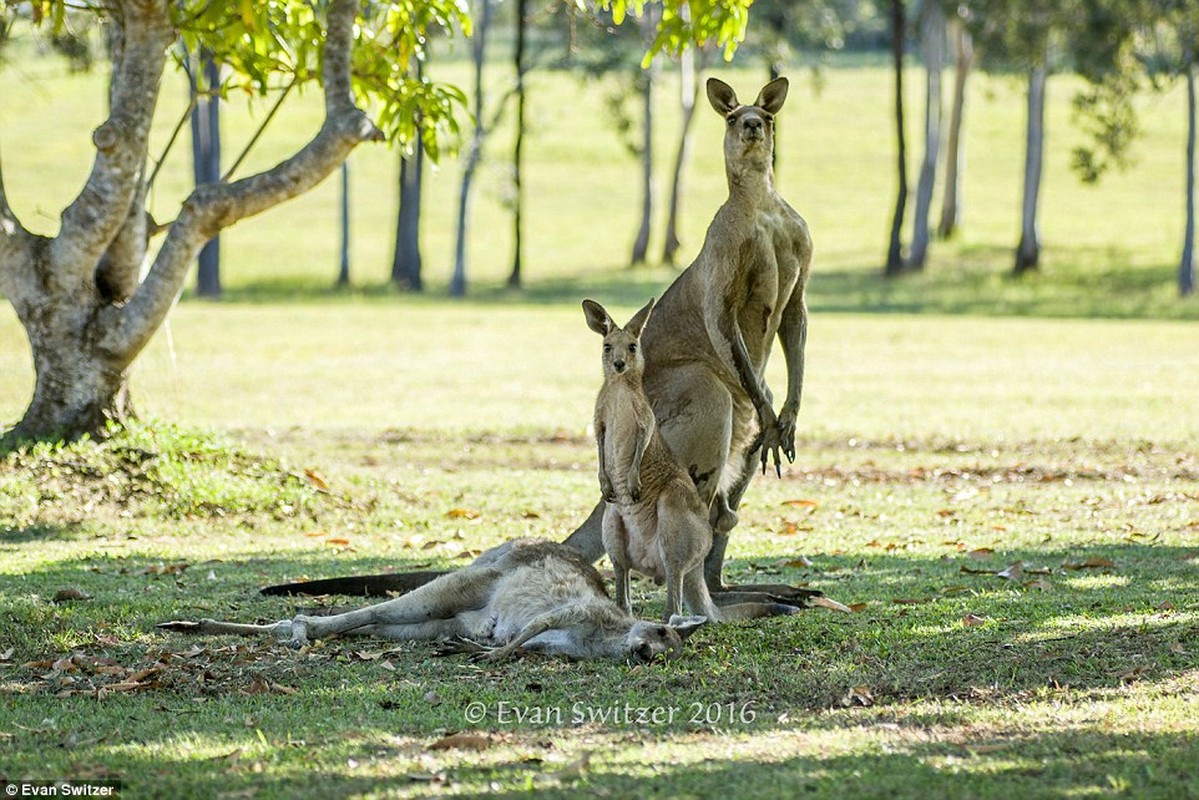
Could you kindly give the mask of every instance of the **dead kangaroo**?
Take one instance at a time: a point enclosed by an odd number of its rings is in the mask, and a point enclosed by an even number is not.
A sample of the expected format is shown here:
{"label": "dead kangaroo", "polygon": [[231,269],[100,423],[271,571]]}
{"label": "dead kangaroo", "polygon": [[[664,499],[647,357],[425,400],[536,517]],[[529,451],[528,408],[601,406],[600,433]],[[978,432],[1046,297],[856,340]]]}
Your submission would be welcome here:
{"label": "dead kangaroo", "polygon": [[596,569],[568,547],[541,539],[515,539],[487,551],[465,568],[444,575],[400,597],[365,608],[331,616],[304,616],[263,625],[213,621],[161,623],[158,628],[210,634],[274,635],[294,647],[301,647],[310,640],[338,634],[369,635],[392,640],[460,640],[486,660],[504,660],[521,648],[582,659],[609,658],[643,662],[680,655],[684,640],[705,621],[701,618],[673,618],[668,625],[638,620],[611,600]]}
{"label": "dead kangaroo", "polygon": [[655,305],[652,299],[621,329],[601,305],[589,299],[582,302],[588,326],[603,337],[603,384],[596,399],[594,424],[599,460],[599,482],[606,505],[603,520],[603,543],[615,570],[616,601],[625,611],[631,611],[629,576],[632,568],[666,584],[665,620],[681,613],[684,601],[691,613],[716,621],[794,613],[795,607],[773,603],[743,603],[718,609],[711,598],[703,574],[703,562],[711,547],[712,536],[706,507],[688,473],[679,464],[658,431],[652,407],[643,390],[644,361],[639,339]]}

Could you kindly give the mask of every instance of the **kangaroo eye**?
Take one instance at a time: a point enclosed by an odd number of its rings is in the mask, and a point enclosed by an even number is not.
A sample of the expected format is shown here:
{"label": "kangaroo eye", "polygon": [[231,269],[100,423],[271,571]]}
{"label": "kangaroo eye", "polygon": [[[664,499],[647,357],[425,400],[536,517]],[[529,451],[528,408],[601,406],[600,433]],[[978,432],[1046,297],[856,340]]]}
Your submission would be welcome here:
{"label": "kangaroo eye", "polygon": [[732,116],[731,116],[727,118],[727,122],[729,126],[732,126],[736,124],[736,118]]}
{"label": "kangaroo eye", "polygon": [[628,351],[631,353],[635,353],[637,350],[637,345],[635,343],[628,345]]}
{"label": "kangaroo eye", "polygon": [[610,353],[613,347],[609,344],[604,344],[603,347],[603,352],[606,353]]}

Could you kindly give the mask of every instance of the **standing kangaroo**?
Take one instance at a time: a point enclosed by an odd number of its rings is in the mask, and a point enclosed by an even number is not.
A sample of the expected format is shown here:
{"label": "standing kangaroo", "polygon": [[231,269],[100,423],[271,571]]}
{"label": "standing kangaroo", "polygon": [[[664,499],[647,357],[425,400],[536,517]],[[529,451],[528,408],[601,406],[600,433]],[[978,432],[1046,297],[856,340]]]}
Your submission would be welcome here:
{"label": "standing kangaroo", "polygon": [[[770,460],[781,474],[781,455],[794,461],[796,420],[802,391],[808,316],[804,297],[813,247],[806,223],[774,190],[772,169],[773,120],[785,101],[789,82],[784,77],[766,84],[752,105],[741,105],[731,87],[712,77],[707,82],[707,95],[713,108],[726,119],[724,150],[729,195],[709,226],[702,249],[692,264],[667,288],[640,336],[645,365],[644,387],[663,439],[689,474],[708,510],[714,540],[705,560],[704,573],[709,590],[721,604],[752,599],[747,594],[766,593],[778,599],[801,601],[813,593],[784,586],[725,587],[721,577],[729,533],[738,522],[736,511],[758,464],[765,470]],[[787,397],[777,416],[764,377],[774,337],[781,341],[787,369]],[[603,504],[565,542],[593,561],[603,553]]]}
{"label": "standing kangaroo", "polygon": [[[773,188],[773,118],[781,110],[789,87],[785,77],[768,83],[751,105],[740,104],[731,86],[711,77],[706,86],[709,103],[725,120],[724,155],[729,194],[710,224],[700,253],[666,290],[640,336],[645,365],[644,391],[652,407],[660,435],[689,474],[710,514],[713,541],[704,563],[704,576],[713,599],[720,605],[756,600],[802,603],[818,592],[778,585],[725,586],[721,578],[728,535],[738,522],[736,511],[759,463],[764,471],[771,460],[779,473],[782,455],[794,461],[796,421],[802,392],[808,320],[805,296],[813,245],[806,223]],[[322,591],[405,590],[431,579],[428,573],[322,580]],[[593,562],[604,556],[603,525],[605,506],[602,500],[565,543]],[[781,343],[787,371],[786,398],[777,416],[764,377],[775,336]],[[268,594],[304,591],[303,584],[267,588]]]}
{"label": "standing kangaroo", "polygon": [[704,579],[703,563],[713,541],[707,510],[687,472],[679,464],[658,431],[652,408],[643,388],[645,362],[638,340],[655,306],[652,299],[621,329],[602,306],[591,300],[582,301],[588,326],[603,337],[604,382],[596,399],[594,424],[599,460],[599,483],[606,503],[602,526],[604,547],[615,569],[616,602],[626,611],[631,611],[629,572],[634,568],[666,584],[665,620],[681,613],[684,600],[690,612],[714,621],[793,613],[795,607],[773,603],[743,603],[716,609]]}
{"label": "standing kangaroo", "polygon": [[558,543],[534,539],[515,539],[487,551],[465,568],[441,576],[403,596],[365,608],[325,617],[301,615],[272,624],[258,625],[202,620],[198,622],[173,621],[158,625],[162,629],[214,634],[273,635],[298,648],[310,639],[337,634],[361,634],[396,640],[446,640],[464,637],[487,660],[503,660],[520,648],[584,659],[603,658],[649,661],[661,656],[678,657],[684,640],[705,621],[701,618],[671,618],[669,625],[640,621],[609,599],[599,573],[575,551]]}

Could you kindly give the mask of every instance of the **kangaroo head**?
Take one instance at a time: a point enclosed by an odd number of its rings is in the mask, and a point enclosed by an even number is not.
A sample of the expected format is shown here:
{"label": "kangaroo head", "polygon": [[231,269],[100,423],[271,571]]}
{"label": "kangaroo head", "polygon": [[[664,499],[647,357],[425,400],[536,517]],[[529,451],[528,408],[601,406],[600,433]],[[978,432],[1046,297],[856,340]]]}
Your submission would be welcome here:
{"label": "kangaroo head", "polygon": [[640,346],[641,334],[656,302],[652,299],[642,309],[637,312],[623,328],[617,326],[608,313],[600,304],[588,299],[582,302],[588,326],[594,331],[604,337],[603,348],[603,365],[605,378],[616,375],[629,374],[638,374],[644,369],[644,359]]}
{"label": "kangaroo head", "polygon": [[708,621],[705,617],[685,617],[674,614],[668,624],[654,623],[642,621],[635,622],[624,638],[623,648],[627,661],[650,662],[662,657],[669,660],[673,660],[681,655],[684,641],[695,631]]}
{"label": "kangaroo head", "polygon": [[729,170],[738,172],[751,165],[764,170],[771,162],[774,134],[773,120],[785,101],[789,85],[787,78],[777,78],[763,87],[754,103],[750,105],[740,104],[733,89],[727,84],[714,77],[708,79],[706,86],[707,95],[713,108],[725,118],[727,127],[724,142],[726,166]]}

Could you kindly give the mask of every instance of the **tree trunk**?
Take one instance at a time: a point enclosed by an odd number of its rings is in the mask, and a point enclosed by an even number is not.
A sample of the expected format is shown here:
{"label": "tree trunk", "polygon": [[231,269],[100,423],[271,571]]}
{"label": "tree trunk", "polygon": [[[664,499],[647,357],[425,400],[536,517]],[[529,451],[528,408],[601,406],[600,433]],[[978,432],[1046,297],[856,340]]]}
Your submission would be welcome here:
{"label": "tree trunk", "polygon": [[348,287],[350,283],[350,196],[350,179],[348,162],[343,162],[341,166],[340,218],[341,234],[339,272],[337,282],[338,287]]}
{"label": "tree trunk", "polygon": [[[220,85],[220,68],[209,52],[203,51],[200,56],[198,69],[203,72],[206,96],[198,98],[191,116],[191,127],[193,139],[193,160],[196,185],[219,182],[221,178],[220,157],[219,97],[211,91]],[[201,250],[198,259],[197,282],[197,294],[202,297],[219,298],[222,292],[220,277],[220,252],[219,235],[206,243]],[[191,86],[193,93],[200,91],[200,82],[191,74]]]}
{"label": "tree trunk", "polygon": [[401,154],[400,175],[400,204],[398,218],[396,243],[391,274],[392,282],[399,287],[413,291],[423,291],[422,266],[422,257],[420,245],[420,219],[422,196],[423,148],[418,144],[409,158]]}
{"label": "tree trunk", "polygon": [[890,0],[892,41],[891,45],[895,84],[894,93],[897,151],[898,191],[892,220],[889,245],[884,272],[885,276],[896,276],[904,270],[901,236],[906,207],[908,188],[906,164],[906,141],[904,127],[903,94],[903,72],[904,40],[906,26],[904,0]]}
{"label": "tree trunk", "polygon": [[1179,294],[1184,297],[1194,294],[1196,286],[1196,266],[1194,245],[1196,221],[1196,205],[1195,201],[1196,181],[1196,164],[1195,160],[1196,140],[1196,66],[1192,63],[1186,67],[1187,116],[1186,166],[1185,191],[1186,189],[1184,242],[1179,267]]}
{"label": "tree trunk", "polygon": [[527,0],[517,0],[516,9],[516,44],[514,50],[514,62],[517,84],[517,113],[516,134],[513,157],[514,205],[513,210],[514,241],[513,264],[508,283],[509,288],[520,288],[522,281],[523,213],[523,184],[522,180],[526,90],[524,65],[526,44],[527,12]]}
{"label": "tree trunk", "polygon": [[683,176],[689,156],[691,145],[691,126],[697,101],[700,72],[704,69],[702,64],[697,65],[693,48],[687,48],[682,54],[680,68],[682,117],[679,142],[673,168],[667,223],[665,231],[662,260],[666,265],[675,266],[675,256],[681,244],[678,234],[678,218],[680,211],[683,186]]}
{"label": "tree trunk", "polygon": [[475,128],[463,171],[459,196],[454,270],[448,293],[455,297],[465,296],[467,287],[466,266],[466,244],[472,183],[474,175],[482,156],[482,149],[486,134],[483,118],[485,95],[483,76],[486,51],[486,40],[491,18],[491,0],[478,0],[478,10],[474,17],[476,24],[473,32],[472,43],[475,88],[473,113],[475,118]]}
{"label": "tree trunk", "polygon": [[[394,253],[391,274],[392,283],[400,288],[418,292],[423,291],[422,258],[420,243],[420,220],[422,200],[424,149],[418,140],[411,156],[406,157],[401,153],[399,176],[399,205]],[[421,61],[416,60],[416,78],[422,78],[423,66]]]}
{"label": "tree trunk", "polygon": [[200,184],[181,206],[143,278],[146,251],[144,198],[147,145],[168,48],[176,38],[164,4],[127,3],[114,27],[109,116],[91,135],[95,151],[92,169],[76,199],[63,210],[58,234],[51,238],[28,233],[9,205],[0,174],[0,292],[10,301],[29,338],[36,376],[34,394],[25,414],[5,440],[70,439],[86,434],[103,435],[108,421],[120,422],[132,414],[127,377],[129,366],[162,325],[180,293],[200,248],[222,229],[309,190],[333,171],[362,141],[382,139],[382,134],[354,103],[350,75],[350,54],[359,0],[332,0],[328,7],[327,32],[321,61],[326,117],[319,131],[291,157],[263,172],[236,181]]}
{"label": "tree trunk", "polygon": [[951,39],[954,45],[955,76],[951,114],[946,141],[946,169],[941,212],[937,233],[943,239],[951,238],[961,220],[962,208],[962,177],[965,166],[965,145],[961,138],[967,79],[973,64],[973,48],[971,35],[960,17],[955,17],[949,24]]}
{"label": "tree trunk", "polygon": [[[656,59],[649,67],[641,72],[639,79],[643,93],[643,134],[641,150],[642,189],[641,217],[636,237],[632,249],[630,264],[634,266],[646,264],[651,230],[654,191],[653,174],[653,112],[654,104],[653,91],[658,68]],[[657,22],[654,6],[649,6],[641,19],[643,37],[647,42],[652,40]]]}
{"label": "tree trunk", "polygon": [[921,28],[921,47],[926,70],[925,149],[916,191],[913,236],[907,268],[917,271],[924,269],[930,238],[930,212],[935,185],[940,143],[942,110],[941,77],[945,48],[946,22],[939,2],[925,2]]}
{"label": "tree trunk", "polygon": [[1048,71],[1046,66],[1042,65],[1032,69],[1029,75],[1027,124],[1021,237],[1016,253],[1014,274],[1018,276],[1038,267],[1040,248],[1037,214],[1043,162],[1045,96]]}

